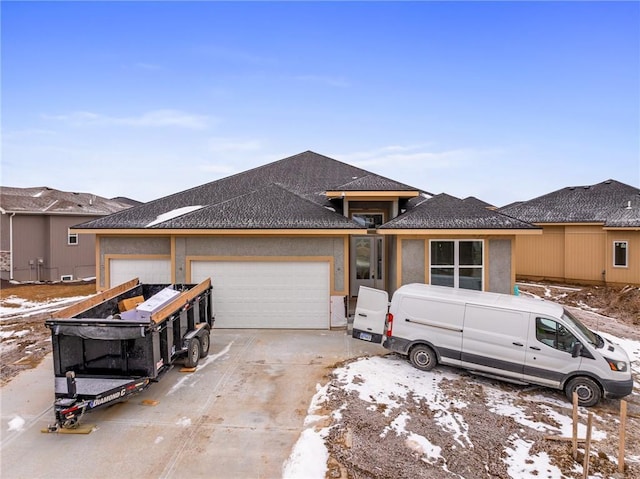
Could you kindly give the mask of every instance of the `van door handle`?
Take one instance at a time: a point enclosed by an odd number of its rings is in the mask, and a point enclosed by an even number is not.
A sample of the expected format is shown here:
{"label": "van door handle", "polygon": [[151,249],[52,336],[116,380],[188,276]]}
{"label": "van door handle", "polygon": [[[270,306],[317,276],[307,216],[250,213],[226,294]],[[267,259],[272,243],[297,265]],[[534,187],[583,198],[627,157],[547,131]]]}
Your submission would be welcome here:
{"label": "van door handle", "polygon": [[521,346],[520,347],[524,346],[523,343],[515,342],[512,343],[512,344],[517,346]]}
{"label": "van door handle", "polygon": [[367,317],[367,315],[362,313],[358,313],[358,316],[363,317]]}
{"label": "van door handle", "polygon": [[533,346],[530,346],[530,349],[538,351],[542,350],[541,349],[541,348]]}

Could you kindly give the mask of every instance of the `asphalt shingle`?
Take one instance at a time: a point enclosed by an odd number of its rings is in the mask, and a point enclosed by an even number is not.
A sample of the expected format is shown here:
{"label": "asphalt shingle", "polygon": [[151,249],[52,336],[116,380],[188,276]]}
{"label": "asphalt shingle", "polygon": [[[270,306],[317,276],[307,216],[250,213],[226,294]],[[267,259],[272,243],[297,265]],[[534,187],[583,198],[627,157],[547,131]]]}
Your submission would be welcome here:
{"label": "asphalt shingle", "polygon": [[488,209],[477,201],[467,201],[442,193],[424,201],[413,209],[384,224],[380,229],[534,229],[533,225]]}
{"label": "asphalt shingle", "polygon": [[611,179],[594,185],[567,187],[527,201],[516,203],[502,207],[498,211],[515,218],[532,223],[600,223],[610,227],[640,227],[640,189]]}

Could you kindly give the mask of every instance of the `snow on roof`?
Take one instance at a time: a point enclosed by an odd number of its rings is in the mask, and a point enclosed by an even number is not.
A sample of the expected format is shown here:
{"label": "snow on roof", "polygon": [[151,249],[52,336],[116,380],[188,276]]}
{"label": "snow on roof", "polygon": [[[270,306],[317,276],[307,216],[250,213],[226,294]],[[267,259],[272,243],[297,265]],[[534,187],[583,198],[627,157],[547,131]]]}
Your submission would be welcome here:
{"label": "snow on roof", "polygon": [[157,216],[155,220],[147,224],[146,227],[150,227],[181,216],[197,210],[203,207],[203,205],[194,205],[175,209],[164,213]]}

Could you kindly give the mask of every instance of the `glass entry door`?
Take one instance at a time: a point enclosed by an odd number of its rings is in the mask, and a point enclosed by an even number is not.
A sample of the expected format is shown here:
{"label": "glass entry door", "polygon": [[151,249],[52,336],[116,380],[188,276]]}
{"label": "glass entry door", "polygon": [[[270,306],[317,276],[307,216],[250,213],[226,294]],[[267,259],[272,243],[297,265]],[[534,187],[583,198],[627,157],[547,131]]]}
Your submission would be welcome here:
{"label": "glass entry door", "polygon": [[379,289],[385,289],[384,252],[384,237],[371,235],[365,236],[354,236],[351,240],[351,295],[357,297],[360,285]]}

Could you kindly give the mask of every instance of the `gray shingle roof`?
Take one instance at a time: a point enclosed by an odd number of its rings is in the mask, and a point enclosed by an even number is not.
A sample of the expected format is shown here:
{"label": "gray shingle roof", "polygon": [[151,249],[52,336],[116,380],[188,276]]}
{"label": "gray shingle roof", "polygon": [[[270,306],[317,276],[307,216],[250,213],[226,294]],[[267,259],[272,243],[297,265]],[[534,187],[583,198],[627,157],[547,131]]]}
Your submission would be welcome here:
{"label": "gray shingle roof", "polygon": [[[159,199],[144,204],[124,211],[77,226],[77,228],[101,229],[128,228],[202,228],[362,228],[329,208],[333,206],[324,193],[341,189],[343,185],[362,179],[369,191],[386,191],[391,184],[394,190],[412,188],[405,185],[313,152],[309,151],[290,157]],[[198,205],[203,207],[199,210],[188,213],[181,218],[175,218],[150,226],[159,216],[178,209]],[[282,199],[277,198],[278,193],[282,194]]]}
{"label": "gray shingle roof", "polygon": [[14,187],[0,187],[0,206],[4,211],[28,214],[40,214],[51,215],[55,214],[101,216],[120,211],[132,207],[129,202],[116,199],[108,199],[90,193],[72,192],[66,192],[47,187],[18,188]]}
{"label": "gray shingle roof", "polygon": [[358,224],[339,214],[290,192],[278,185],[271,185],[244,195],[238,196],[218,204],[204,207],[153,226],[153,228],[198,229],[208,228],[223,229],[232,229],[240,227],[244,229],[299,229],[316,228],[339,229],[354,229],[361,228]]}
{"label": "gray shingle roof", "polygon": [[530,200],[505,206],[499,209],[501,213],[532,223],[600,223],[610,227],[640,227],[640,189],[614,180],[607,180],[594,185],[567,187]]}
{"label": "gray shingle roof", "polygon": [[334,191],[396,191],[419,192],[419,190],[410,186],[373,174],[368,174],[368,175],[353,179],[353,180],[337,187]]}
{"label": "gray shingle roof", "polygon": [[536,229],[533,225],[488,209],[477,202],[464,200],[442,193],[424,201],[413,209],[384,224],[380,229]]}

